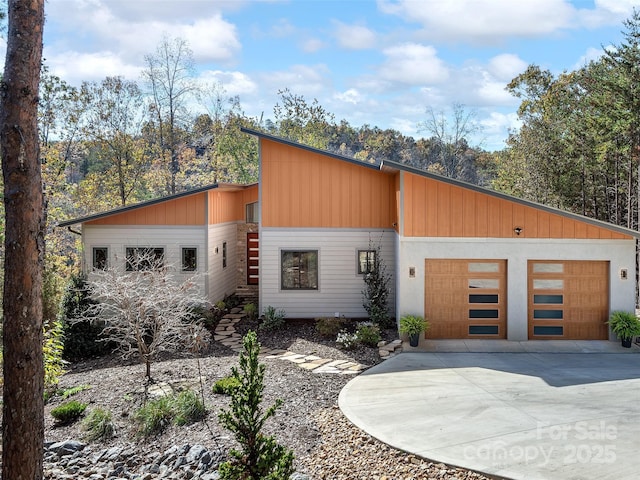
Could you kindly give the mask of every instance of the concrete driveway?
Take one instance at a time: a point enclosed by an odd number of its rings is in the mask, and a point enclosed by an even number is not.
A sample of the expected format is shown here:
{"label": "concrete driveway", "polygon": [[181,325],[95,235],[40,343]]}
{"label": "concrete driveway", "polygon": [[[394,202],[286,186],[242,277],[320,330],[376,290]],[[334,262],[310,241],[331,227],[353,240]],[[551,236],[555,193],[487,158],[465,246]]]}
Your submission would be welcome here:
{"label": "concrete driveway", "polygon": [[631,351],[624,349],[625,353],[443,353],[437,352],[403,353],[372,368],[355,378],[344,387],[339,398],[340,408],[354,424],[385,443],[429,459],[502,477],[517,479],[640,479],[640,355],[627,354],[640,351],[635,345]]}

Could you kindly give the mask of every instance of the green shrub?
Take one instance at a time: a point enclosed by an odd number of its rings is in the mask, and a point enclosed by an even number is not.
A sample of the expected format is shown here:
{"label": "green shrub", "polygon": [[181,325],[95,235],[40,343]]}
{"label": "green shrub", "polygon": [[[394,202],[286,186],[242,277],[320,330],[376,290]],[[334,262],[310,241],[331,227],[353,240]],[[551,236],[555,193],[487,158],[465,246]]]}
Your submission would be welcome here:
{"label": "green shrub", "polygon": [[173,423],[179,426],[191,424],[203,419],[206,415],[206,409],[204,404],[200,397],[194,392],[190,390],[185,390],[172,399]]}
{"label": "green shrub", "polygon": [[82,415],[86,408],[87,404],[72,400],[52,409],[50,413],[59,424],[67,424],[75,422]]}
{"label": "green shrub", "polygon": [[172,399],[166,396],[155,399],[149,401],[134,413],[134,421],[138,424],[137,433],[141,436],[149,436],[160,433],[170,425],[174,416],[172,408]]}
{"label": "green shrub", "polygon": [[88,441],[103,441],[112,438],[115,434],[115,426],[113,422],[111,413],[107,410],[100,408],[96,408],[90,412],[82,422],[82,429],[86,432],[83,438]]}
{"label": "green shrub", "polygon": [[338,346],[346,350],[351,350],[356,348],[359,342],[358,334],[354,333],[351,333],[346,330],[341,330],[338,334],[336,338],[336,342]]}
{"label": "green shrub", "polygon": [[324,337],[333,338],[337,335],[344,326],[345,322],[344,318],[327,317],[317,319],[315,327],[317,333]]}
{"label": "green shrub", "polygon": [[69,397],[81,392],[92,388],[91,385],[83,384],[77,386],[66,389],[62,391],[61,396],[63,400],[65,400]]}
{"label": "green shrub", "polygon": [[234,389],[238,387],[240,383],[238,379],[232,376],[228,376],[223,378],[216,381],[212,388],[212,391],[217,394],[223,394],[230,395]]}
{"label": "green shrub", "polygon": [[63,325],[61,321],[54,321],[49,326],[44,328],[44,341],[43,345],[44,367],[44,381],[45,389],[54,389],[58,385],[59,379],[65,372],[64,368],[65,362],[62,357],[64,348],[63,339]]}
{"label": "green shrub", "polygon": [[186,390],[176,395],[166,396],[151,400],[145,405],[137,410],[134,414],[134,420],[138,425],[137,433],[141,436],[146,437],[163,432],[168,426],[172,424],[180,426],[190,424],[203,419],[206,415],[206,409],[202,401],[194,391]]}
{"label": "green shrub", "polygon": [[386,266],[382,258],[381,247],[379,243],[375,248],[373,244],[370,240],[369,249],[376,251],[373,257],[373,261],[369,266],[369,270],[363,277],[365,287],[362,293],[364,301],[363,306],[368,313],[369,319],[381,327],[392,327],[392,320],[388,312],[388,297],[390,293],[389,284],[391,279],[390,275],[386,273]]}
{"label": "green shrub", "polygon": [[358,324],[356,334],[360,342],[368,346],[376,347],[381,340],[380,330],[379,326],[374,324],[371,322],[362,322]]}
{"label": "green shrub", "polygon": [[77,322],[73,320],[83,317],[87,309],[95,302],[91,299],[85,277],[76,275],[72,277],[67,287],[63,299],[63,309],[64,348],[63,355],[65,359],[73,361],[103,355],[113,350],[114,344],[103,341],[99,337],[104,327],[104,323],[99,321],[85,321]]}
{"label": "green shrub", "polygon": [[270,331],[282,329],[286,324],[285,320],[286,314],[283,309],[277,310],[271,306],[267,306],[263,313],[263,320],[259,328],[266,331]]}
{"label": "green shrub", "polygon": [[218,415],[222,425],[233,433],[242,450],[231,449],[229,452],[230,460],[221,464],[219,468],[220,477],[224,480],[255,480],[259,479],[278,480],[288,480],[293,472],[293,452],[277,443],[273,436],[264,435],[261,431],[265,423],[283,403],[279,399],[263,413],[261,406],[263,397],[265,365],[258,362],[259,346],[255,332],[250,331],[243,339],[244,351],[240,354],[239,369],[233,366],[232,373],[240,384],[231,394],[231,410],[224,410]]}
{"label": "green shrub", "polygon": [[253,303],[248,303],[248,304],[244,306],[244,311],[248,316],[249,320],[254,321],[257,317],[257,306]]}

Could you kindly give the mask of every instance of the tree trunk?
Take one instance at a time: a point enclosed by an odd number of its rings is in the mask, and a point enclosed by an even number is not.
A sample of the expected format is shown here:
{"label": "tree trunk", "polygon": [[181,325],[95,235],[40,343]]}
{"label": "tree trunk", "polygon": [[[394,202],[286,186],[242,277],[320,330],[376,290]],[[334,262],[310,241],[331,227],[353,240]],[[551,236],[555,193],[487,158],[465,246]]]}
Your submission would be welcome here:
{"label": "tree trunk", "polygon": [[41,479],[43,475],[44,406],[43,401],[44,384],[42,306],[42,271],[44,251],[44,220],[42,187],[37,125],[37,112],[44,16],[44,0],[9,0],[8,7],[9,30],[0,109],[0,149],[4,182],[4,197],[6,217],[3,338],[4,360],[2,479],[27,480]]}

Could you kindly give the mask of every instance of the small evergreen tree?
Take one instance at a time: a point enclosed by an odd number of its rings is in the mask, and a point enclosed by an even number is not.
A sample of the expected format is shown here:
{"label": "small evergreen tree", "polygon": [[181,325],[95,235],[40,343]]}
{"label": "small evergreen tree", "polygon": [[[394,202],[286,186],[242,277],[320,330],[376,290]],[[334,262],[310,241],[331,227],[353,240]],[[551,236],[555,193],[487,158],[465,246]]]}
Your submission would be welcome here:
{"label": "small evergreen tree", "polygon": [[232,367],[232,377],[238,381],[239,385],[231,391],[231,410],[224,410],[218,415],[222,425],[233,433],[236,439],[242,447],[242,452],[232,448],[229,453],[232,459],[220,465],[219,472],[223,480],[288,480],[293,472],[293,452],[285,447],[278,444],[273,436],[264,435],[261,431],[265,423],[283,403],[279,399],[263,413],[260,405],[263,398],[265,365],[258,362],[260,346],[255,332],[249,331],[243,340],[244,352],[240,353],[239,368]]}
{"label": "small evergreen tree", "polygon": [[367,312],[370,320],[383,328],[391,327],[391,318],[388,311],[388,302],[390,275],[386,273],[386,265],[382,259],[380,243],[375,248],[370,240],[369,245],[370,250],[376,251],[372,261],[368,265],[368,271],[364,276],[365,288],[362,292],[364,299],[363,306]]}

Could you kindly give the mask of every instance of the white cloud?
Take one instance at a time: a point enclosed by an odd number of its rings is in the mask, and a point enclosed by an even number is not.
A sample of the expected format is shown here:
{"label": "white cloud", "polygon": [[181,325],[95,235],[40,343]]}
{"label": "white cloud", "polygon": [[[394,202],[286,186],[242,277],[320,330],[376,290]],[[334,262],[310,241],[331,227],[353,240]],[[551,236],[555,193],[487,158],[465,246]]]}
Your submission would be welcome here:
{"label": "white cloud", "polygon": [[287,70],[260,73],[258,82],[265,87],[266,91],[274,92],[288,87],[293,93],[300,94],[307,96],[313,96],[317,95],[330,85],[329,77],[330,73],[328,69],[325,65],[293,65]]}
{"label": "white cloud", "polygon": [[203,83],[217,83],[221,84],[225,91],[230,96],[239,95],[241,99],[246,95],[252,95],[256,93],[258,89],[258,85],[247,75],[241,72],[233,71],[208,70],[201,73],[199,81]]}
{"label": "white cloud", "polygon": [[[55,7],[48,10],[47,15],[50,21],[54,22],[58,31],[55,36],[57,49],[80,52],[90,51],[116,52],[128,62],[142,63],[145,54],[153,53],[164,35],[183,38],[188,42],[196,61],[211,61],[230,62],[237,54],[241,47],[235,25],[225,20],[219,12],[212,12],[206,6],[207,2],[188,2],[183,9],[190,10],[197,3],[201,3],[202,9],[197,14],[192,12],[190,19],[184,19],[182,4],[175,2],[157,2],[166,8],[170,5],[174,14],[173,18],[167,15],[149,16],[126,15],[113,7],[122,6],[120,2],[108,3],[95,0],[68,0],[64,2],[53,0],[51,4]],[[47,43],[47,28],[45,28],[45,43]],[[146,6],[153,10],[156,4]],[[91,39],[85,43],[81,39]]]}
{"label": "white cloud", "polygon": [[523,72],[527,68],[528,64],[518,56],[514,54],[502,54],[491,58],[487,67],[488,72],[496,79],[507,82],[511,81],[516,76]]}
{"label": "white cloud", "polygon": [[49,55],[45,47],[45,57],[51,72],[73,85],[79,86],[83,81],[99,81],[108,76],[122,76],[130,80],[138,80],[140,76],[141,66],[123,63],[122,59],[117,55],[111,52],[84,53],[72,52],[59,52]]}
{"label": "white cloud", "polygon": [[304,40],[301,44],[301,48],[304,52],[309,53],[313,53],[320,50],[325,47],[325,43],[319,39],[315,38],[309,38],[311,39]]}
{"label": "white cloud", "polygon": [[334,99],[344,103],[349,103],[355,105],[361,102],[363,96],[356,89],[352,88],[342,92],[336,92],[334,95]]}
{"label": "white cloud", "polygon": [[494,42],[509,37],[525,37],[549,35],[556,32],[560,29],[569,28],[576,14],[574,7],[566,0],[461,0],[452,1],[431,0],[380,0],[378,4],[381,12],[399,16],[407,21],[421,24],[425,38],[434,38],[452,41],[471,40],[485,42]]}
{"label": "white cloud", "polygon": [[359,50],[372,48],[374,46],[376,38],[375,33],[367,27],[360,25],[354,25],[346,24],[336,20],[334,20],[335,29],[334,34],[338,42],[342,47],[353,50]]}
{"label": "white cloud", "polygon": [[406,44],[389,47],[383,50],[383,54],[387,57],[385,62],[380,68],[380,75],[385,79],[394,82],[413,85],[440,83],[448,79],[449,73],[447,67],[443,61],[438,58],[435,48],[413,43]]}

